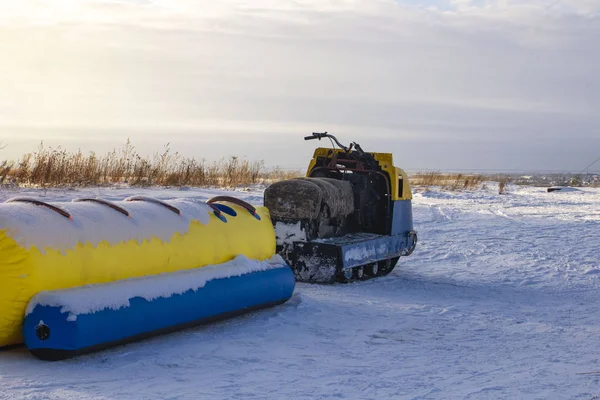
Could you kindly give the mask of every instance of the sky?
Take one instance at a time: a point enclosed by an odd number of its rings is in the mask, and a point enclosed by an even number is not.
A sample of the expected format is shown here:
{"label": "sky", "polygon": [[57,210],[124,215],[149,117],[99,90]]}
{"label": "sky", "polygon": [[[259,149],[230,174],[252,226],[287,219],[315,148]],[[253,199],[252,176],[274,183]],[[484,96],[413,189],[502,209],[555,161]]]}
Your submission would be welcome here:
{"label": "sky", "polygon": [[237,156],[287,168],[305,168],[316,144],[301,139],[314,131],[329,131],[345,143],[356,141],[366,150],[393,153],[397,165],[410,170],[544,171],[579,171],[600,156],[600,58],[597,41],[600,36],[600,0],[218,0],[0,0],[0,140],[5,146],[0,152],[0,159],[15,159],[36,149],[41,141],[46,145],[102,153],[123,145],[129,138],[139,152],[148,155],[168,144],[183,155],[209,160]]}

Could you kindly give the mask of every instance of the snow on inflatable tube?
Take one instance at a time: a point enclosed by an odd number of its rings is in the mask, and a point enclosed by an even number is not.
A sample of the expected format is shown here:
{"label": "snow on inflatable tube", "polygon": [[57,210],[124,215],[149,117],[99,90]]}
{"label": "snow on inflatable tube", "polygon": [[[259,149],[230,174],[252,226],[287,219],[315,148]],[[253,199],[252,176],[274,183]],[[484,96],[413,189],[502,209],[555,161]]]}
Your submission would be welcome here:
{"label": "snow on inflatable tube", "polygon": [[278,255],[266,261],[254,261],[241,256],[232,261],[219,265],[149,277],[57,291],[41,292],[32,299],[28,307],[24,325],[25,344],[36,357],[46,360],[58,360],[159,334],[285,302],[292,296],[295,284],[295,279],[292,271]]}
{"label": "snow on inflatable tube", "polygon": [[234,198],[218,197],[210,200],[206,203],[183,200],[165,202],[143,197],[133,197],[120,202],[113,203],[97,199],[81,199],[71,202],[47,204],[36,199],[22,198],[12,199],[0,205],[0,347],[23,342],[22,327],[26,306],[34,295],[42,291],[56,290],[191,269],[209,265],[221,264],[242,255],[255,260],[267,260],[275,254],[275,237],[268,211],[265,207],[255,208]]}

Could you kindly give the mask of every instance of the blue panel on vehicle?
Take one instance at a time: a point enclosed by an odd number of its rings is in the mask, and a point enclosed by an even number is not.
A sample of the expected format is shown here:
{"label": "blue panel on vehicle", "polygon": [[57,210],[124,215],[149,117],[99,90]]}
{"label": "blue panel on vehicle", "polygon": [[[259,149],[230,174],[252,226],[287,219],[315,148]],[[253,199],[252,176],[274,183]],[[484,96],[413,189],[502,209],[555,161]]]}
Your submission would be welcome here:
{"label": "blue panel on vehicle", "polygon": [[396,257],[401,255],[407,244],[407,237],[403,235],[394,235],[390,236],[378,236],[362,241],[352,242],[340,245],[342,268],[345,269],[363,265],[390,258]]}
{"label": "blue panel on vehicle", "polygon": [[403,234],[406,235],[413,230],[412,204],[411,200],[399,200],[393,202],[393,213],[392,228],[391,235],[399,235]]}

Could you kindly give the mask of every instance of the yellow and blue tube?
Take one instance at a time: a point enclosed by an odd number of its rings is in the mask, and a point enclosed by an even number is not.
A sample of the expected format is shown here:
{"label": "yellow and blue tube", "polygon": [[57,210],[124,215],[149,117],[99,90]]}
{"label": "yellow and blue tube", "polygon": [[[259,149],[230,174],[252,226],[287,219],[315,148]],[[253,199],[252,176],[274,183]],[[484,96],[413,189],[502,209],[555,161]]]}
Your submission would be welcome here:
{"label": "yellow and blue tube", "polygon": [[268,211],[264,206],[256,208],[231,198],[218,198],[206,203],[181,200],[164,202],[144,197],[134,197],[118,202],[110,202],[97,199],[79,199],[78,201],[48,204],[35,199],[19,198],[0,204],[0,347],[23,342],[22,328],[28,303],[38,293],[114,282],[122,280],[195,269],[210,265],[219,265],[240,256],[259,261],[269,260],[275,253],[275,237]]}

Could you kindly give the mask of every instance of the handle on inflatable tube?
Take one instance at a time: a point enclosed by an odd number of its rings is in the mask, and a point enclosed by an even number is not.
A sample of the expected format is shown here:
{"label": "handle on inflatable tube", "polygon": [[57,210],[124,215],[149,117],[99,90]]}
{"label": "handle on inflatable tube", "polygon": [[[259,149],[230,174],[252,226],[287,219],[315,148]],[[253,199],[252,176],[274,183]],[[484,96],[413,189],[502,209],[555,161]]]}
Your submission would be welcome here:
{"label": "handle on inflatable tube", "polygon": [[217,206],[213,204],[207,203],[207,205],[211,207],[215,216],[221,220],[221,221],[226,223],[227,221],[226,217],[223,214],[221,210]]}
{"label": "handle on inflatable tube", "polygon": [[72,218],[71,214],[64,210],[58,207],[42,201],[36,199],[25,197],[15,197],[4,202],[7,203],[17,203],[15,202],[34,204],[32,205],[40,206],[44,207],[56,212],[69,219],[73,219]]}
{"label": "handle on inflatable tube", "polygon": [[128,217],[130,217],[130,213],[125,209],[115,204],[105,200],[96,198],[81,198],[77,199],[74,199],[73,202],[91,202],[107,206],[114,210],[119,212]]}
{"label": "handle on inflatable tube", "polygon": [[136,201],[142,201],[160,205],[179,215],[181,215],[181,213],[179,209],[167,203],[155,198],[144,196],[134,196],[127,198],[124,200],[129,202]]}
{"label": "handle on inflatable tube", "polygon": [[228,196],[216,196],[206,201],[206,203],[210,205],[213,203],[221,201],[225,202],[229,202],[237,205],[242,207],[248,211],[256,218],[260,221],[260,216],[256,213],[256,208],[250,204],[240,199]]}

